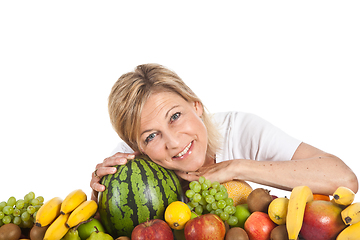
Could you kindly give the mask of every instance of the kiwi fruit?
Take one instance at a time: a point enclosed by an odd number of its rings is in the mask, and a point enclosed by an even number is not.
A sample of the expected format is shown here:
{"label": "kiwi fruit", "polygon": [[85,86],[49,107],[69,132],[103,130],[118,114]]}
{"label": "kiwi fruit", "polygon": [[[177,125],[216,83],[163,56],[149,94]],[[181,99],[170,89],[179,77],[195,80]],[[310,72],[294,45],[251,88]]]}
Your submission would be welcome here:
{"label": "kiwi fruit", "polygon": [[226,234],[225,240],[249,240],[249,238],[246,232],[243,228],[238,227],[234,227],[230,229],[229,229],[227,233]]}
{"label": "kiwi fruit", "polygon": [[[270,238],[270,240],[289,240],[288,235],[287,228],[286,230],[286,225],[280,225],[276,227],[271,231]],[[299,240],[299,238],[296,239]]]}
{"label": "kiwi fruit", "polygon": [[0,240],[17,240],[20,238],[21,234],[21,228],[17,225],[12,223],[8,223],[0,227]]}
{"label": "kiwi fruit", "polygon": [[37,226],[34,224],[35,225],[31,228],[30,235],[30,239],[33,240],[43,240],[43,239],[45,235],[46,229],[47,231],[48,226],[42,227]]}
{"label": "kiwi fruit", "polygon": [[268,209],[269,205],[273,199],[274,198],[270,195],[270,191],[263,188],[255,188],[248,196],[247,201],[248,207],[250,212],[260,211],[261,212],[268,213]]}

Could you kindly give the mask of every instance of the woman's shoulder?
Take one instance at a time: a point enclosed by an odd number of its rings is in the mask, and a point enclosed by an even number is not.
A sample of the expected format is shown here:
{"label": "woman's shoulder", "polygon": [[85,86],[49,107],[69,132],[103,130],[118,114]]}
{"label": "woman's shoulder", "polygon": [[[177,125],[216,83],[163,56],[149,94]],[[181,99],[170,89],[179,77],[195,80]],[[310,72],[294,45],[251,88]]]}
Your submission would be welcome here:
{"label": "woman's shoulder", "polygon": [[213,114],[213,118],[216,124],[220,125],[233,123],[236,122],[242,122],[257,121],[262,119],[258,116],[252,113],[236,111],[229,111],[227,112],[221,112],[215,113]]}

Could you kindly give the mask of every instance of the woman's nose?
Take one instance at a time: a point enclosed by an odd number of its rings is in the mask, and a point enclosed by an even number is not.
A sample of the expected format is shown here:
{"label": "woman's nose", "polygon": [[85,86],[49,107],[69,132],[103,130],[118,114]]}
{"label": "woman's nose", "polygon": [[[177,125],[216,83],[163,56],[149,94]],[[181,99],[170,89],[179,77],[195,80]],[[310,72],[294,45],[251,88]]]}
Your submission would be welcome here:
{"label": "woman's nose", "polygon": [[167,134],[163,135],[165,141],[165,145],[167,149],[174,149],[178,147],[179,147],[179,143],[180,143],[179,139],[175,133],[169,132],[171,133],[165,133]]}

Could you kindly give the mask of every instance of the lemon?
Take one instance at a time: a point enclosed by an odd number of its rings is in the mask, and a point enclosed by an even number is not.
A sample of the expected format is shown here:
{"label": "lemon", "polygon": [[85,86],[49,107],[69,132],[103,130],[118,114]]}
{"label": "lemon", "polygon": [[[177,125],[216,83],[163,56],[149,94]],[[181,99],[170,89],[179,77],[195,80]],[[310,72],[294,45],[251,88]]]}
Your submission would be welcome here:
{"label": "lemon", "polygon": [[184,228],[186,223],[191,219],[191,212],[189,207],[184,203],[180,201],[176,201],[174,202],[173,202],[166,208],[165,213],[165,220],[169,226],[173,229],[180,230]]}
{"label": "lemon", "polygon": [[281,225],[285,224],[288,206],[289,199],[288,199],[284,197],[280,197],[282,198],[277,198],[272,201],[269,206],[268,210],[268,214],[271,220],[275,223],[279,225]]}

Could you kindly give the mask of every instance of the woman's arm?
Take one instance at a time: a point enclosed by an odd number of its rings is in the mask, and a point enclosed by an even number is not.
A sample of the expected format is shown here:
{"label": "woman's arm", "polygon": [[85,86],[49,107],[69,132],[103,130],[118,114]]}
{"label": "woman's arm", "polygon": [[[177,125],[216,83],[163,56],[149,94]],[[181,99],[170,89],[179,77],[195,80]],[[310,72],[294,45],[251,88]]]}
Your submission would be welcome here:
{"label": "woman's arm", "polygon": [[350,187],[354,192],[358,192],[358,182],[357,178],[353,172],[342,160],[335,156],[322,151],[305,143],[301,143],[293,156],[292,161],[251,161],[242,162],[244,163],[238,166],[244,169],[243,173],[245,178],[250,181],[275,187],[282,189],[289,190],[296,186],[302,185],[306,185],[310,187],[314,193],[325,194],[329,195],[333,193],[337,187],[342,186]]}
{"label": "woman's arm", "polygon": [[180,177],[185,179],[191,181],[202,175],[210,179],[225,182],[234,179],[249,181],[285,190],[290,190],[296,186],[302,185],[306,185],[310,187],[314,193],[325,194],[329,195],[333,193],[338,186],[345,186],[356,192],[358,191],[358,181],[356,176],[353,172],[342,160],[335,156],[322,151],[305,143],[301,143],[295,152],[291,161],[259,161],[239,159],[222,162],[211,166],[200,169],[199,172],[186,174],[180,172]]}

